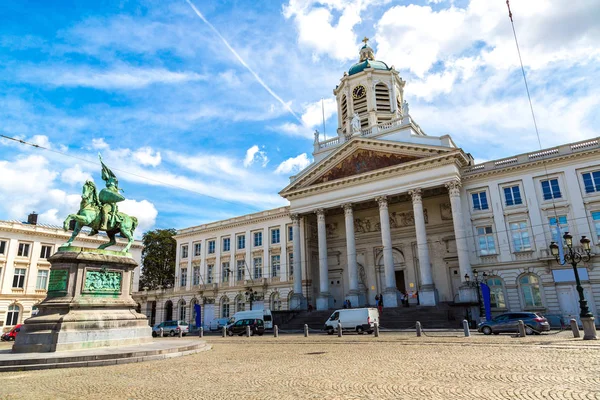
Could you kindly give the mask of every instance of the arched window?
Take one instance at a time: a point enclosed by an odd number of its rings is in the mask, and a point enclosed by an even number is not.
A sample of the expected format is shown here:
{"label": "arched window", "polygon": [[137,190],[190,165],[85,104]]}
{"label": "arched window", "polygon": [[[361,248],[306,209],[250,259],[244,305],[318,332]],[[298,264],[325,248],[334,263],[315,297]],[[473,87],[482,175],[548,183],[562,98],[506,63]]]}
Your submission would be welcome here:
{"label": "arched window", "polygon": [[245,310],[245,304],[244,299],[242,295],[238,295],[235,300],[235,306],[236,312],[243,311]]}
{"label": "arched window", "polygon": [[182,299],[179,303],[179,320],[182,321],[186,321],[186,316],[187,312],[186,307],[186,302],[183,300]]}
{"label": "arched window", "polygon": [[499,277],[489,277],[486,282],[490,289],[490,304],[492,308],[500,308],[502,309],[506,308],[506,304],[502,279]]}
{"label": "arched window", "polygon": [[10,306],[9,305],[8,310],[6,322],[6,325],[9,326],[17,325],[19,323],[20,307],[16,304],[14,304]]}
{"label": "arched window", "polygon": [[274,311],[278,311],[281,310],[281,303],[280,296],[278,292],[273,292],[270,299],[270,309]]}
{"label": "arched window", "polygon": [[391,112],[391,108],[389,90],[387,86],[384,83],[380,82],[375,87],[376,107],[377,111]]}
{"label": "arched window", "polygon": [[221,300],[221,318],[229,318],[230,314],[230,302],[228,297],[224,296],[223,296]]}
{"label": "arched window", "polygon": [[539,278],[534,275],[526,275],[519,279],[520,286],[524,301],[525,307],[541,307],[543,306],[540,289]]}
{"label": "arched window", "polygon": [[165,310],[164,321],[169,321],[173,319],[173,304],[171,300],[168,300],[165,304]]}

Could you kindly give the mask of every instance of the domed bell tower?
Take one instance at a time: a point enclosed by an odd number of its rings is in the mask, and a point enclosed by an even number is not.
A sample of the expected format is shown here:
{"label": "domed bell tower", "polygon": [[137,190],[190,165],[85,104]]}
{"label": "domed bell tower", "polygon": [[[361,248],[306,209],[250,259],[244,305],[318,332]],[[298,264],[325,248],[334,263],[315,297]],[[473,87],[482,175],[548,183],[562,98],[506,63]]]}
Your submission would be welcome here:
{"label": "domed bell tower", "polygon": [[403,90],[405,83],[394,68],[389,66],[384,62],[376,60],[373,50],[368,44],[369,39],[365,37],[363,40],[364,44],[359,53],[359,61],[351,67],[347,73],[345,72],[340,83],[334,90],[338,107],[338,127],[337,132],[339,137],[349,137],[354,133],[352,121],[356,113],[360,121],[360,130],[365,131],[376,125],[402,118]]}

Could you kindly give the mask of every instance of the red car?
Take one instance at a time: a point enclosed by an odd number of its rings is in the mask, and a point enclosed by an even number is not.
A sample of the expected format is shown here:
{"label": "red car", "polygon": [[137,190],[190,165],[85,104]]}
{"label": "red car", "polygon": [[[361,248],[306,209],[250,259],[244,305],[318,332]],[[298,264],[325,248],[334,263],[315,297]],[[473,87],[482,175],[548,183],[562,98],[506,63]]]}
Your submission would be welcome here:
{"label": "red car", "polygon": [[14,341],[16,338],[16,336],[20,330],[22,324],[19,324],[15,326],[8,332],[3,334],[0,338],[3,341]]}

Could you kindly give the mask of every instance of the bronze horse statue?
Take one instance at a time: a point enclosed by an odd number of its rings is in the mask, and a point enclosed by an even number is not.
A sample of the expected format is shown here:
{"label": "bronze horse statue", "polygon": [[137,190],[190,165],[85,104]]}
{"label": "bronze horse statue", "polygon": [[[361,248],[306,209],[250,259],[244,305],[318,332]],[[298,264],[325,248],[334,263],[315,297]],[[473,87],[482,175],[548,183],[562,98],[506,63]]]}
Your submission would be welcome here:
{"label": "bronze horse statue", "polygon": [[110,241],[97,247],[100,249],[104,249],[117,243],[115,237],[118,232],[123,237],[128,238],[128,243],[122,251],[126,253],[134,242],[133,233],[138,224],[137,218],[120,212],[116,212],[116,218],[111,218],[106,230],[102,228],[102,206],[94,182],[87,180],[83,187],[82,199],[80,205],[80,209],[77,214],[72,214],[68,215],[63,224],[64,231],[68,230],[71,220],[76,220],[75,227],[71,236],[68,241],[64,246],[70,246],[81,230],[82,227],[87,226],[92,228],[92,234],[101,230],[105,231]]}

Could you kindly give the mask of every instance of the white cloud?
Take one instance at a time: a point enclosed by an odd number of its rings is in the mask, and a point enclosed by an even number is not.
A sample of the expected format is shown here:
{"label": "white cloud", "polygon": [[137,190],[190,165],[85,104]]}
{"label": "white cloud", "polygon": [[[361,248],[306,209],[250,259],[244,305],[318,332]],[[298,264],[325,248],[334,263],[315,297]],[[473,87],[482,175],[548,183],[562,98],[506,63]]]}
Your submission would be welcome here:
{"label": "white cloud", "polygon": [[92,147],[93,149],[97,149],[99,150],[108,148],[109,146],[105,141],[103,138],[95,139],[94,137],[92,140]]}
{"label": "white cloud", "polygon": [[257,145],[254,145],[247,150],[245,158],[243,162],[244,167],[248,167],[257,162],[261,163],[262,167],[265,167],[269,161],[265,151],[261,151]]}
{"label": "white cloud", "polygon": [[137,239],[141,239],[143,233],[153,228],[156,222],[158,212],[153,203],[152,203],[147,200],[138,201],[130,199],[126,199],[118,204],[120,212],[136,217],[138,221],[138,226],[134,232],[134,237]]}
{"label": "white cloud", "polygon": [[[304,111],[301,117],[303,125],[291,123],[284,123],[272,129],[291,136],[298,136],[311,139],[314,138],[314,130],[318,129],[322,135],[323,125],[323,116],[325,117],[325,121],[328,121],[331,117],[337,113],[337,104],[335,98],[328,98],[323,101],[319,100],[312,103],[308,103],[303,106]],[[329,129],[325,129],[335,133],[337,127],[337,121],[334,121],[334,125],[329,124]]]}
{"label": "white cloud", "polygon": [[87,180],[94,181],[90,173],[82,170],[81,166],[79,164],[75,164],[75,165],[62,171],[61,176],[61,181],[68,184],[73,185],[83,185]]}
{"label": "white cloud", "polygon": [[78,87],[89,87],[99,89],[139,89],[154,84],[174,84],[207,80],[206,76],[201,75],[194,72],[175,72],[160,68],[138,68],[127,66],[122,66],[109,70],[98,70],[86,67],[79,67],[75,68],[69,67],[53,66],[49,68],[32,68],[20,70],[18,77],[23,81],[49,84],[55,86]]}
{"label": "white cloud", "polygon": [[303,153],[295,157],[290,158],[280,164],[275,171],[276,174],[295,174],[299,172],[308,166],[311,162],[306,153]]}
{"label": "white cloud", "polygon": [[34,135],[34,136],[27,140],[29,142],[38,145],[38,146],[50,149],[52,147],[48,137],[45,135]]}
{"label": "white cloud", "polygon": [[133,156],[135,160],[139,162],[141,165],[157,167],[161,162],[161,156],[160,152],[156,152],[150,147],[143,147],[133,152]]}

